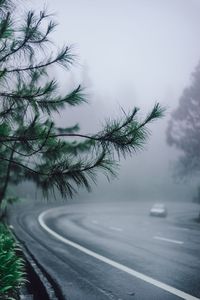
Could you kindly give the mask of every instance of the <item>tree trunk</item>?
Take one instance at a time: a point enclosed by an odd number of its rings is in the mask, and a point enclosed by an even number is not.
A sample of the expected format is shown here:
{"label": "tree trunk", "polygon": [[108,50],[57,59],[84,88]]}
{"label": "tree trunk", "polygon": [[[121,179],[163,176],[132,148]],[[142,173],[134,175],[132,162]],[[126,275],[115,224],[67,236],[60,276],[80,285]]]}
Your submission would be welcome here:
{"label": "tree trunk", "polygon": [[6,175],[3,187],[2,188],[0,191],[0,220],[3,217],[2,204],[4,198],[6,194],[7,189],[10,177],[11,164],[11,160],[13,159],[15,147],[15,143],[12,149],[10,155],[10,159],[9,157],[10,161],[8,163]]}

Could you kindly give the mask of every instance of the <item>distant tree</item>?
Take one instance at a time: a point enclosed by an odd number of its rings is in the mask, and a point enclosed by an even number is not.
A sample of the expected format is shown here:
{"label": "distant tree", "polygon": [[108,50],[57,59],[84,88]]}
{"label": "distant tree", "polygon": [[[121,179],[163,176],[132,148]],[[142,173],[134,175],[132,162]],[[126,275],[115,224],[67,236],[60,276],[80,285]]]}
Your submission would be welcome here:
{"label": "distant tree", "polygon": [[176,170],[176,174],[181,178],[194,175],[200,175],[200,63],[199,63],[192,74],[192,79],[190,87],[185,88],[180,98],[178,107],[172,114],[168,125],[167,132],[167,141],[170,146],[174,146],[181,151]]}
{"label": "distant tree", "polygon": [[30,180],[35,182],[47,196],[49,192],[59,191],[63,197],[72,196],[79,186],[90,190],[91,182],[95,181],[96,171],[102,171],[109,177],[115,174],[119,158],[133,153],[143,145],[148,135],[147,125],[153,120],[159,118],[163,112],[162,108],[157,103],[143,121],[139,121],[137,117],[138,108],[134,108],[132,112],[124,114],[120,120],[108,120],[101,131],[90,135],[80,133],[78,123],[71,127],[61,128],[56,126],[54,119],[56,113],[62,114],[61,110],[84,103],[86,99],[83,89],[80,84],[70,91],[66,87],[66,93],[62,95],[58,82],[49,74],[53,73],[51,68],[55,65],[63,67],[67,72],[74,61],[74,56],[69,45],[58,50],[49,38],[56,25],[47,12],[43,11],[36,13],[30,10],[23,19],[14,18],[14,3],[8,0],[0,0],[0,206],[5,199],[8,185],[11,182],[16,184],[25,180]]}

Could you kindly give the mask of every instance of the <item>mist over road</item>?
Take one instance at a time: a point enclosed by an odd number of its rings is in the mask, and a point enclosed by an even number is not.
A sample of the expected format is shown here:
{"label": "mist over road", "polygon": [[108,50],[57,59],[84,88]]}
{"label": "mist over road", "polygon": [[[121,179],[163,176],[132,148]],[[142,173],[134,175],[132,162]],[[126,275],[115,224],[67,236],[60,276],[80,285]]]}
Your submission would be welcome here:
{"label": "mist over road", "polygon": [[[52,208],[41,214],[45,209],[41,207],[33,208],[19,213],[18,217],[11,220],[17,234],[25,241],[27,246],[38,259],[40,263],[50,274],[60,286],[65,299],[128,299],[200,299],[200,226],[192,221],[197,213],[198,205],[182,203],[168,203],[169,214],[167,218],[149,217],[149,210],[152,203],[134,202],[122,202],[76,203],[56,208]],[[39,220],[49,231],[41,227],[38,221],[39,214]]]}

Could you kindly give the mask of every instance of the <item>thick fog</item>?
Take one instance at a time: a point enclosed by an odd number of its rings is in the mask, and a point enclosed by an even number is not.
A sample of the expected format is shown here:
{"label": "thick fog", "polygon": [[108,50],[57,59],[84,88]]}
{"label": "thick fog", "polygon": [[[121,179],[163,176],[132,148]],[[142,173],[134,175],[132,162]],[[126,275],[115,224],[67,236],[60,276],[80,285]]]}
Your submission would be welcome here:
{"label": "thick fog", "polygon": [[[200,58],[200,0],[194,0],[94,0],[47,0],[45,4],[49,11],[55,13],[55,18],[59,24],[53,35],[55,43],[61,46],[66,43],[73,45],[73,50],[77,57],[76,62],[69,74],[64,76],[64,72],[56,70],[56,76],[63,83],[63,88],[67,86],[71,87],[82,81],[88,95],[89,103],[82,106],[64,111],[56,119],[60,124],[67,127],[79,121],[82,131],[92,133],[99,129],[107,117],[117,117],[121,114],[120,107],[128,111],[135,106],[141,107],[141,117],[151,109],[154,103],[158,101],[167,108],[166,116],[148,127],[151,129],[151,135],[144,149],[125,161],[122,160],[118,178],[108,184],[106,179],[101,178],[90,197],[137,199],[153,199],[157,200],[192,199],[196,182],[179,183],[172,175],[173,163],[178,155],[177,150],[167,147],[165,131],[170,114],[178,104],[178,100],[183,90],[190,82],[190,75]],[[44,7],[44,1],[34,1],[34,8],[39,9]],[[86,193],[80,191],[80,197],[89,197]],[[29,4],[33,7],[33,3]]]}

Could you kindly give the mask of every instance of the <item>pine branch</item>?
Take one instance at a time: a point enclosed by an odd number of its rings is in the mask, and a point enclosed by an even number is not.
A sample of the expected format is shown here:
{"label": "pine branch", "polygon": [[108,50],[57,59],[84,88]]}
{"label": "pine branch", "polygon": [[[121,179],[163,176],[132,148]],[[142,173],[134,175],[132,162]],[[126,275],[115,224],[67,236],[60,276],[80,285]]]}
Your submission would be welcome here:
{"label": "pine branch", "polygon": [[[5,69],[7,73],[11,73],[18,72],[16,73],[28,71],[29,72],[33,70],[37,70],[40,69],[45,68],[56,63],[68,68],[68,66],[72,64],[74,60],[74,56],[75,55],[71,54],[71,48],[68,46],[67,46],[61,50],[55,57],[39,63],[35,65],[33,65],[31,64],[25,67],[19,67],[11,69]],[[18,50],[13,51],[12,55],[13,54],[21,48],[23,47],[23,43],[18,49]],[[2,59],[0,59],[0,61],[4,60],[4,58]],[[24,45],[26,42],[27,41],[24,41]]]}
{"label": "pine branch", "polygon": [[1,20],[0,25],[0,39],[4,39],[9,37],[10,36],[12,32],[11,27],[11,23],[12,25],[11,19],[10,12],[7,12],[7,13],[4,19]]}
{"label": "pine branch", "polygon": [[13,107],[15,104],[15,102],[13,102],[10,106],[10,107],[0,112],[0,118],[4,118],[5,116],[9,114],[14,110]]}
{"label": "pine branch", "polygon": [[[116,149],[123,152],[123,149],[126,153],[126,146],[128,153],[131,149],[129,148],[134,147],[134,140],[136,143],[141,137],[141,141],[143,142],[148,132],[145,130],[145,126],[150,122],[155,119],[162,116],[163,112],[159,105],[156,104],[152,111],[143,122],[140,122],[136,120],[135,121],[135,117],[137,110],[135,110],[121,122],[113,121],[110,124],[108,123],[103,131],[95,135],[88,135],[73,133],[66,133],[50,134],[48,138],[69,137],[76,137],[88,139],[104,144],[105,146],[114,145]],[[32,135],[26,136],[28,135],[22,135],[20,136],[1,136],[0,141],[4,142],[17,141],[34,141],[44,139],[46,135],[40,135],[36,136]],[[135,145],[139,145],[137,142]]]}
{"label": "pine branch", "polygon": [[[90,181],[95,182],[95,174],[94,169],[99,169],[106,173],[108,179],[108,174],[115,176],[114,166],[116,167],[115,161],[112,161],[107,158],[107,154],[103,151],[96,160],[88,163],[81,160],[74,164],[70,163],[68,160],[61,160],[60,162],[49,165],[38,165],[36,169],[33,169],[25,165],[18,161],[0,156],[0,160],[9,162],[9,164],[13,164],[25,170],[26,177],[33,180],[39,185],[44,186],[42,187],[47,191],[52,189],[56,186],[60,190],[62,195],[64,196],[68,193],[71,197],[77,190],[73,187],[72,183],[76,184],[76,186],[84,186],[89,192],[90,188]],[[47,171],[45,172],[41,170]]]}
{"label": "pine branch", "polygon": [[86,102],[85,97],[84,99],[85,95],[83,93],[83,89],[80,84],[78,87],[64,97],[63,98],[61,97],[54,98],[54,100],[45,100],[47,101],[39,100],[36,102],[40,105],[42,105],[47,106],[55,104],[67,103],[72,106],[75,106],[83,102]]}
{"label": "pine branch", "polygon": [[[37,19],[33,11],[29,11],[26,19],[25,24],[21,29],[20,31],[24,34],[23,38],[16,40],[14,39],[10,47],[10,51],[0,58],[0,62],[4,62],[5,61],[10,57],[17,53],[25,48],[30,50],[30,53],[31,51],[33,56],[33,50],[28,44],[30,43],[37,42],[39,37],[40,43],[37,44],[41,44],[41,43],[47,40],[47,37],[51,31],[55,28],[56,25],[52,22],[49,23],[46,32],[43,36],[39,30],[38,30],[41,23],[45,18],[49,17],[49,15],[46,15],[45,12],[41,12],[39,17]],[[8,19],[7,24],[11,23],[9,14]]]}
{"label": "pine branch", "polygon": [[161,107],[159,103],[156,103],[153,108],[152,110],[147,116],[143,123],[142,122],[140,126],[142,126],[140,127],[147,125],[145,124],[149,123],[154,120],[159,118],[163,117],[166,109],[162,107]]}
{"label": "pine branch", "polygon": [[39,153],[45,146],[50,135],[51,130],[53,126],[53,123],[51,123],[49,127],[48,131],[45,138],[42,143],[37,149],[33,149],[32,147],[30,148],[34,151],[33,152],[24,153],[18,151],[12,147],[4,143],[3,144],[5,147],[11,150],[15,153],[21,156],[26,157],[31,157]]}
{"label": "pine branch", "polygon": [[15,91],[9,93],[7,92],[0,92],[0,96],[3,97],[12,98],[15,100],[22,100],[35,101],[35,99],[40,97],[45,96],[53,92],[56,88],[56,84],[55,80],[52,80],[49,82],[43,87],[34,88],[31,86],[30,90],[29,88],[28,90],[26,86],[21,86],[23,87],[17,90],[19,91],[15,92]]}

